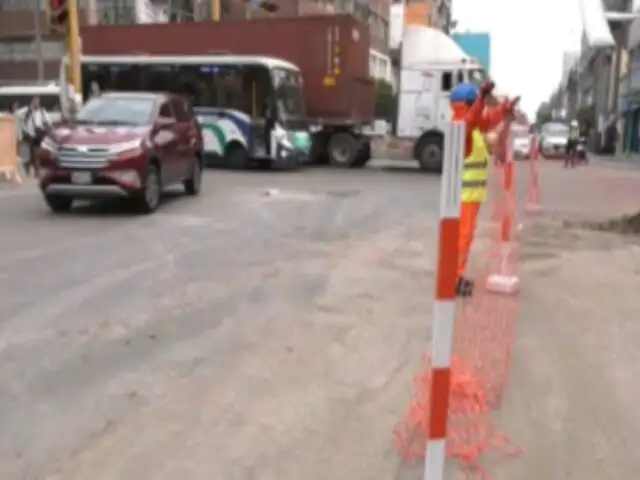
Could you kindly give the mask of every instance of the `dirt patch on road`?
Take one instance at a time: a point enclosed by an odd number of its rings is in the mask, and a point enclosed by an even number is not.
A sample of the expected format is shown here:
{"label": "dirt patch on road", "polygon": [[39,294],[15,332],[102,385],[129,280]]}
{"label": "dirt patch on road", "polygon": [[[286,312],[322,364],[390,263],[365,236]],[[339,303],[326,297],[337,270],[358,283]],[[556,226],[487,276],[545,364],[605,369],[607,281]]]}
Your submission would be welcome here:
{"label": "dirt patch on road", "polygon": [[574,222],[568,221],[564,223],[567,228],[581,228],[615,233],[623,235],[640,235],[640,213],[632,215],[625,215],[606,220],[598,221],[582,221]]}

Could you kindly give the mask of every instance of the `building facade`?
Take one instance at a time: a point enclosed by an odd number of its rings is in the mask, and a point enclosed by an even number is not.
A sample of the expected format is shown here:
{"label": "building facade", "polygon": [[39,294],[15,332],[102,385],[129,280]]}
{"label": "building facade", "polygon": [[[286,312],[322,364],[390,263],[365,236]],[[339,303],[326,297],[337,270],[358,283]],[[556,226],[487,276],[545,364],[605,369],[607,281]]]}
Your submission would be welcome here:
{"label": "building facade", "polygon": [[621,75],[620,86],[621,110],[624,121],[624,127],[622,144],[622,148],[624,152],[635,154],[640,153],[640,20],[636,20],[631,24],[629,33],[628,44],[628,55],[625,75]]}
{"label": "building facade", "polygon": [[[8,84],[38,81],[38,76],[40,66],[42,81],[52,81],[59,77],[60,60],[64,54],[64,44],[60,35],[49,35],[45,33],[46,27],[43,0],[0,0],[0,84]],[[38,23],[43,33],[38,46],[36,31]]]}
{"label": "building facade", "polygon": [[455,33],[451,36],[458,44],[466,54],[475,59],[484,67],[487,72],[491,73],[491,38],[489,33],[479,32],[463,32],[459,33]]}
{"label": "building facade", "polygon": [[[36,82],[41,71],[41,81],[53,81],[58,78],[60,63],[65,51],[63,37],[47,33],[44,9],[45,0],[0,0],[0,84],[19,84]],[[212,0],[79,0],[81,12],[81,23],[108,25],[161,21],[211,21]],[[349,13],[369,26],[372,41],[370,61],[372,75],[391,80],[391,68],[388,53],[388,40],[390,0],[273,0],[279,9],[272,15],[286,17],[317,14]],[[270,16],[267,12],[252,6],[250,1],[238,0],[220,0],[221,20],[258,18]],[[38,25],[41,35],[37,35]]]}
{"label": "building facade", "polygon": [[440,29],[448,33],[451,28],[451,8],[452,0],[393,0],[393,4],[404,4],[404,25],[424,25]]}

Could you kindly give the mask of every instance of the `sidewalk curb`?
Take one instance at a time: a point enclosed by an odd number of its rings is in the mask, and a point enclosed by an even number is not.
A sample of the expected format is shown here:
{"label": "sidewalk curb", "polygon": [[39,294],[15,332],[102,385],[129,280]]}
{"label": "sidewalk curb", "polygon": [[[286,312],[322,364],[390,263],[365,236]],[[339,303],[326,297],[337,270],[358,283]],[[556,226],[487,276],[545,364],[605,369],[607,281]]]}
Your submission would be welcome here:
{"label": "sidewalk curb", "polygon": [[637,158],[624,156],[608,156],[592,154],[589,154],[589,164],[592,165],[611,168],[635,170],[640,170],[640,157]]}

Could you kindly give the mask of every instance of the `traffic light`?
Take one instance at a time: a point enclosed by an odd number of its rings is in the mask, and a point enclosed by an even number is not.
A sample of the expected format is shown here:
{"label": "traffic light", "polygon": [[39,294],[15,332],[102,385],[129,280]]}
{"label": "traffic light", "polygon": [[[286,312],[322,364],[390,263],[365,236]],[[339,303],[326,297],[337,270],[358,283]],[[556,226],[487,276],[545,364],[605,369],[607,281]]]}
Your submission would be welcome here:
{"label": "traffic light", "polygon": [[267,1],[261,1],[260,4],[260,8],[270,14],[272,14],[276,13],[279,9],[278,5],[271,1],[265,0]]}
{"label": "traffic light", "polygon": [[49,29],[53,32],[62,33],[67,31],[69,16],[69,8],[67,0],[47,0],[46,7],[47,5],[47,18]]}

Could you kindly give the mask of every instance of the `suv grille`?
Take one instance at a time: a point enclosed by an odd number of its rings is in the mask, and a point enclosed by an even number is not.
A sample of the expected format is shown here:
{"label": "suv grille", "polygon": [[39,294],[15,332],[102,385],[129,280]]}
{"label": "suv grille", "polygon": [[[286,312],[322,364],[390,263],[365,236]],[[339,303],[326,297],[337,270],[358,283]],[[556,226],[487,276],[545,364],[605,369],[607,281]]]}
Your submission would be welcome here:
{"label": "suv grille", "polygon": [[58,152],[58,163],[61,167],[66,168],[98,169],[103,167],[108,163],[110,156],[108,147],[61,147]]}

